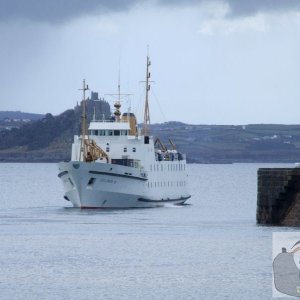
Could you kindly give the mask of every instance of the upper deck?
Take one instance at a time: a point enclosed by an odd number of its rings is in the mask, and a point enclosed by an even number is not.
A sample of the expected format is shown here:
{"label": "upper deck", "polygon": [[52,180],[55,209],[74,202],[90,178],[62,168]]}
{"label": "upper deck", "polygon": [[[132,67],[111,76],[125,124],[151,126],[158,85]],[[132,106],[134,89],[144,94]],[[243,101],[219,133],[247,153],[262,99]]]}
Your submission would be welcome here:
{"label": "upper deck", "polygon": [[129,134],[130,130],[130,126],[129,122],[123,121],[118,122],[98,121],[93,121],[90,123],[89,130],[89,134],[95,136],[126,136]]}
{"label": "upper deck", "polygon": [[93,120],[91,121],[88,129],[90,135],[101,136],[136,136],[138,135],[137,124],[136,119],[134,114],[130,113],[124,113],[122,117],[114,118],[110,119],[112,120]]}
{"label": "upper deck", "polygon": [[130,125],[128,121],[118,121],[120,122],[112,121],[91,121],[89,126],[89,130],[130,130]]}

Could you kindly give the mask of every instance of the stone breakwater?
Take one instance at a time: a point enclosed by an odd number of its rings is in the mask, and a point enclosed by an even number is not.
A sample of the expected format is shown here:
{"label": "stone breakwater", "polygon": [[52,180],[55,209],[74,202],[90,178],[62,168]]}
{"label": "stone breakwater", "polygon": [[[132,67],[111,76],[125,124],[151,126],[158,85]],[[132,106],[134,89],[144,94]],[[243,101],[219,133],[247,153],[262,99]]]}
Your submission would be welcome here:
{"label": "stone breakwater", "polygon": [[281,226],[300,226],[300,168],[259,168],[257,175],[258,180],[257,207],[256,219],[258,224]]}

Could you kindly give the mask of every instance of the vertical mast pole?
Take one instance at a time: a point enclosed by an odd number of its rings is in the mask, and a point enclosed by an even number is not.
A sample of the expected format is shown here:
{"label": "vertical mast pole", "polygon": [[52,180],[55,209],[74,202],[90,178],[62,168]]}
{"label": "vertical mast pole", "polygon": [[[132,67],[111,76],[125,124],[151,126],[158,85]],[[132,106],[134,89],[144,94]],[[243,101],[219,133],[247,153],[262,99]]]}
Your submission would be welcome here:
{"label": "vertical mast pole", "polygon": [[121,105],[120,101],[121,101],[120,78],[120,64],[119,62],[119,66],[118,81],[118,98],[114,105],[115,109],[116,109],[114,113],[116,121],[119,122],[120,122],[121,117],[120,119],[121,114],[120,109]]}
{"label": "vertical mast pole", "polygon": [[120,86],[120,62],[119,60],[119,65],[118,80],[118,102],[120,102],[121,98],[120,100],[121,95]]}
{"label": "vertical mast pole", "polygon": [[150,116],[149,109],[148,96],[150,88],[149,79],[150,79],[150,75],[149,68],[151,64],[149,57],[149,54],[147,54],[147,58],[146,73],[146,81],[145,85],[146,91],[145,99],[144,116],[144,121],[143,132],[145,136],[149,135],[149,130],[148,125],[150,125]]}
{"label": "vertical mast pole", "polygon": [[81,90],[83,91],[82,108],[82,114],[81,139],[81,147],[79,161],[81,160],[81,155],[83,155],[83,159],[84,161],[85,145],[85,141],[87,133],[87,122],[86,103],[86,96],[85,94],[86,90],[89,90],[88,84],[87,86],[84,78],[83,80],[83,88],[79,90]]}

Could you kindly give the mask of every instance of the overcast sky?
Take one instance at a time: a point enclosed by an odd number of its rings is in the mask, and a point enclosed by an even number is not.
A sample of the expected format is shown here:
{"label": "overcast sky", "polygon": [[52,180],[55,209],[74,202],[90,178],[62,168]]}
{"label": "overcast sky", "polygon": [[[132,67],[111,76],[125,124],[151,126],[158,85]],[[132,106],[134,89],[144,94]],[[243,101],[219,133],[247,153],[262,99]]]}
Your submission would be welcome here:
{"label": "overcast sky", "polygon": [[[19,110],[27,112],[58,114],[73,106],[82,99],[80,90],[84,77],[91,89],[99,92],[100,96],[117,91],[119,66],[120,67],[122,92],[134,95],[123,101],[123,109],[131,103],[132,109],[142,122],[143,84],[138,81],[144,80],[147,45],[150,46],[152,85],[150,97],[151,122],[180,121],[193,124],[229,124],[274,123],[300,124],[300,0],[218,0],[214,1],[196,0],[158,0],[154,1],[98,0],[0,0],[0,73],[1,91],[0,110]],[[110,96],[105,96],[106,100],[113,101]]]}

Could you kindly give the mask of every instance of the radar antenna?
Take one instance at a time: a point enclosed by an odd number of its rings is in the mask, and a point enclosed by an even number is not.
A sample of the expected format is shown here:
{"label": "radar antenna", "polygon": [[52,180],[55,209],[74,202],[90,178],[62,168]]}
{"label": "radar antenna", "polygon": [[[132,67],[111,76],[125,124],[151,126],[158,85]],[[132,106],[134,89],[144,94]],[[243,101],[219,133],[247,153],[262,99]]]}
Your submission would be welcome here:
{"label": "radar antenna", "polygon": [[115,118],[116,121],[119,122],[121,121],[121,110],[120,112],[121,104],[121,96],[130,96],[133,94],[125,94],[121,93],[121,89],[120,70],[120,66],[119,64],[118,81],[118,93],[116,94],[104,94],[110,96],[117,97],[117,98],[114,104],[115,110],[114,112]]}

